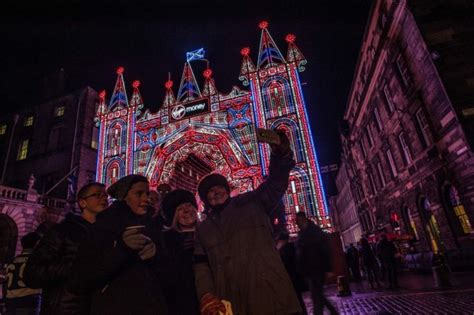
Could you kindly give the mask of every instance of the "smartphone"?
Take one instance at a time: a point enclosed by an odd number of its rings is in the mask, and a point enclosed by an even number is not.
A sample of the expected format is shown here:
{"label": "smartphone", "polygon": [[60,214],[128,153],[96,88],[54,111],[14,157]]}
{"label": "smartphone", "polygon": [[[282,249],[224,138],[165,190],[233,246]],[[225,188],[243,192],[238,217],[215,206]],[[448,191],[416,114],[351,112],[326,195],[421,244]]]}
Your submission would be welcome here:
{"label": "smartphone", "polygon": [[260,142],[273,144],[278,145],[282,144],[281,143],[279,135],[273,130],[269,129],[260,128],[256,128],[257,141]]}

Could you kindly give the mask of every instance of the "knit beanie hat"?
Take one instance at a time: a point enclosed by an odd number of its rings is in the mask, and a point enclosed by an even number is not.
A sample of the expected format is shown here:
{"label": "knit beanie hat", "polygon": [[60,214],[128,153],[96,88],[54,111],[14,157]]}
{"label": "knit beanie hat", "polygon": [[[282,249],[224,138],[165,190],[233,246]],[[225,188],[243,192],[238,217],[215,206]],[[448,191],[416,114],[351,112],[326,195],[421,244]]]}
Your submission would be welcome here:
{"label": "knit beanie hat", "polygon": [[111,197],[120,201],[124,200],[128,192],[134,183],[143,182],[148,183],[148,179],[145,177],[141,175],[131,174],[133,175],[128,175],[124,177],[123,177],[113,184],[107,189],[107,192]]}
{"label": "knit beanie hat", "polygon": [[198,193],[200,197],[200,198],[205,204],[209,203],[207,201],[207,194],[209,190],[213,187],[217,186],[221,186],[225,188],[228,193],[230,194],[230,187],[228,183],[226,178],[222,175],[218,174],[210,174],[202,179],[199,184],[198,187]]}
{"label": "knit beanie hat", "polygon": [[178,189],[172,191],[165,196],[162,202],[162,209],[165,215],[168,225],[171,225],[175,216],[176,208],[182,204],[186,203],[190,203],[197,208],[197,204],[194,195],[190,191],[182,189]]}

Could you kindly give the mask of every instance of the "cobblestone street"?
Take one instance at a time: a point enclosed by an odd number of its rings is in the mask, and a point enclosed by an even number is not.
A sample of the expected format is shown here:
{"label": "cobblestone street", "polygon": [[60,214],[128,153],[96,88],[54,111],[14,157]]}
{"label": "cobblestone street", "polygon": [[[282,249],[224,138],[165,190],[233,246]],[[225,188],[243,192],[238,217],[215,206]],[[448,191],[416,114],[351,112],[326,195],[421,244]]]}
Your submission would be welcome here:
{"label": "cobblestone street", "polygon": [[[452,288],[447,290],[440,290],[435,287],[432,275],[428,274],[401,273],[399,280],[401,289],[395,291],[382,289],[373,290],[369,289],[367,282],[355,283],[349,284],[353,295],[345,297],[337,297],[337,290],[335,285],[328,285],[325,291],[328,298],[337,308],[341,315],[361,315],[416,314],[474,314],[474,273],[468,272],[452,273],[450,277]],[[309,296],[309,291],[305,295],[305,300],[309,314],[312,314],[312,308]]]}
{"label": "cobblestone street", "polygon": [[474,289],[468,290],[456,290],[445,292],[427,292],[417,293],[399,294],[371,297],[350,298],[339,302],[337,305],[340,314],[352,314],[350,315],[363,314],[474,314]]}

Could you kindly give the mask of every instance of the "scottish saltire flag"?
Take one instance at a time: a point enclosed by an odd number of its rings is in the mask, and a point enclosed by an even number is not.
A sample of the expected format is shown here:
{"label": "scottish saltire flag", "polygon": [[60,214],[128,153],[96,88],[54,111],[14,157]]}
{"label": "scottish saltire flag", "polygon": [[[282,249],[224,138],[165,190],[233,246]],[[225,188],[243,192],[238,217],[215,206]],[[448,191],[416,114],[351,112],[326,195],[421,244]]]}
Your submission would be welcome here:
{"label": "scottish saltire flag", "polygon": [[204,48],[201,48],[194,51],[186,53],[186,58],[187,62],[189,62],[193,60],[199,60],[204,58],[205,52]]}

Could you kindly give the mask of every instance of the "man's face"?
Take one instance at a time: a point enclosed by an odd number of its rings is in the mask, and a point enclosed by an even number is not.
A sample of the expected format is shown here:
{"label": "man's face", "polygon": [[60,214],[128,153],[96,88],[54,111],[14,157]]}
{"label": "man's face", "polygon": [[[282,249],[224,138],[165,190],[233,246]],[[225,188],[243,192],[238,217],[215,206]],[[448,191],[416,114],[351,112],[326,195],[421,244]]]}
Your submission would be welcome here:
{"label": "man's face", "polygon": [[197,210],[194,205],[188,202],[189,203],[184,203],[180,205],[176,208],[176,218],[178,223],[183,226],[194,226],[197,220]]}
{"label": "man's face", "polygon": [[226,189],[222,186],[213,186],[207,193],[206,197],[209,204],[212,207],[224,204],[227,200],[229,198],[229,194]]}
{"label": "man's face", "polygon": [[144,215],[147,213],[147,209],[150,204],[149,195],[150,197],[149,184],[144,182],[138,182],[133,184],[127,194],[125,200],[129,207],[131,208],[132,212],[138,215]]}
{"label": "man's face", "polygon": [[83,211],[87,211],[92,213],[97,214],[101,212],[108,207],[108,196],[105,187],[99,186],[93,186],[89,188],[85,197],[79,200],[79,206]]}

